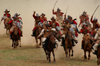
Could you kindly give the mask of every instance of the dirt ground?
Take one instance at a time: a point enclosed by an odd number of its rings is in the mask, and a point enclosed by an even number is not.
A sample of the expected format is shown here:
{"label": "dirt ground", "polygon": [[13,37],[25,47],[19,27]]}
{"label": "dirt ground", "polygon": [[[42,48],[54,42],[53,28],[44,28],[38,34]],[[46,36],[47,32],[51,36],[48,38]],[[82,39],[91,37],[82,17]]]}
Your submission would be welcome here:
{"label": "dirt ground", "polygon": [[[34,43],[32,43],[28,45],[23,45],[22,43],[22,47],[18,47],[15,49],[11,47],[11,40],[9,38],[9,36],[8,36],[4,34],[5,35],[0,35],[0,66],[94,66],[98,65],[96,63],[96,56],[92,57],[90,61],[86,60],[85,61],[82,57],[82,55],[80,55],[74,54],[76,55],[72,58],[66,59],[65,56],[62,46],[61,48],[59,45],[58,49],[55,49],[56,62],[54,64],[53,60],[53,57],[50,58],[52,58],[52,62],[50,63],[49,64],[47,60],[46,59],[45,52],[44,54],[43,48],[37,48],[32,44]],[[74,51],[77,52],[79,51]]]}

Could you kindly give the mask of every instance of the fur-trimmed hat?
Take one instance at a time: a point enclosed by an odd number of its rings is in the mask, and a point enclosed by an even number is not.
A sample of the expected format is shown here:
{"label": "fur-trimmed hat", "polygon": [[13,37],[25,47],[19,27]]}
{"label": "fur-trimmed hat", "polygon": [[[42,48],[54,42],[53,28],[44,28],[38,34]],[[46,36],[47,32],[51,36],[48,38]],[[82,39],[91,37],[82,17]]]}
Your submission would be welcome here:
{"label": "fur-trimmed hat", "polygon": [[40,14],[45,16],[45,14],[44,13]]}
{"label": "fur-trimmed hat", "polygon": [[61,11],[58,7],[57,10],[57,11]]}
{"label": "fur-trimmed hat", "polygon": [[51,19],[51,20],[54,19],[55,21],[54,15]]}
{"label": "fur-trimmed hat", "polygon": [[5,11],[9,12],[11,12],[6,9],[4,12],[7,12]]}
{"label": "fur-trimmed hat", "polygon": [[39,14],[36,14],[36,17],[40,17]]}

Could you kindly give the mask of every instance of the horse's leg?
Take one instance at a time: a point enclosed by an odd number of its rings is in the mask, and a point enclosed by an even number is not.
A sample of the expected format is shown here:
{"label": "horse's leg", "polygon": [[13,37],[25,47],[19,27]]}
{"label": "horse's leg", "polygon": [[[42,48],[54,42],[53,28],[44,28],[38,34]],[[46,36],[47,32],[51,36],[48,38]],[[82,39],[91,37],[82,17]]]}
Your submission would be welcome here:
{"label": "horse's leg", "polygon": [[17,48],[18,41],[15,41],[15,48]]}
{"label": "horse's leg", "polygon": [[51,62],[51,58],[50,54],[51,56],[51,52],[52,51],[48,52],[49,62]]}
{"label": "horse's leg", "polygon": [[68,53],[67,48],[65,48],[66,55],[66,59],[68,59],[68,55],[67,57]]}
{"label": "horse's leg", "polygon": [[38,40],[36,36],[35,38],[36,42],[36,44],[38,44]]}
{"label": "horse's leg", "polygon": [[38,45],[41,45],[41,37],[40,40],[40,44]]}
{"label": "horse's leg", "polygon": [[70,47],[69,49],[69,58],[70,56]]}
{"label": "horse's leg", "polygon": [[52,52],[54,58],[54,62],[55,62],[55,58],[54,49]]}
{"label": "horse's leg", "polygon": [[48,55],[45,49],[43,48],[46,55],[47,61],[48,59]]}
{"label": "horse's leg", "polygon": [[21,47],[21,38],[20,36],[19,44],[20,46],[18,47]]}
{"label": "horse's leg", "polygon": [[14,42],[14,49],[15,47],[15,40]]}
{"label": "horse's leg", "polygon": [[74,52],[72,47],[72,52],[71,56],[73,57],[73,52]]}
{"label": "horse's leg", "polygon": [[84,49],[84,59],[87,59],[86,52]]}
{"label": "horse's leg", "polygon": [[7,31],[8,31],[6,28],[6,34],[8,35]]}
{"label": "horse's leg", "polygon": [[14,45],[14,41],[12,39],[12,48]]}
{"label": "horse's leg", "polygon": [[88,51],[88,60],[90,60],[90,51]]}

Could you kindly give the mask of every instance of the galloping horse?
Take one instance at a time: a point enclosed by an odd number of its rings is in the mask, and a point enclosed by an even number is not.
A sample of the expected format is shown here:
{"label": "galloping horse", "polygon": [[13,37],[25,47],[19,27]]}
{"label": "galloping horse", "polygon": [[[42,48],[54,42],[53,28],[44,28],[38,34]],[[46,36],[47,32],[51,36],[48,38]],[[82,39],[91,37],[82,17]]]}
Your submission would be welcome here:
{"label": "galloping horse", "polygon": [[12,38],[12,47],[16,48],[18,45],[18,41],[19,37],[18,32],[18,27],[15,27],[13,31]]}
{"label": "galloping horse", "polygon": [[84,55],[84,59],[87,59],[86,52],[87,50],[88,52],[88,60],[90,60],[90,53],[92,49],[91,50],[92,45],[90,41],[90,37],[89,34],[85,34],[83,38],[83,45]]}
{"label": "galloping horse", "polygon": [[[35,34],[35,39],[38,46],[38,41],[37,37],[40,33],[41,31],[41,27],[38,26],[36,29]],[[40,39],[39,37],[40,41],[39,45],[41,45],[41,36]]]}
{"label": "galloping horse", "polygon": [[67,57],[68,53],[68,49],[69,51],[69,58],[70,56],[70,52],[72,49],[72,53],[71,56],[73,56],[73,51],[74,53],[72,46],[72,34],[69,30],[66,34],[65,39],[65,44],[64,48],[66,56],[66,60],[68,56]]}
{"label": "galloping horse", "polygon": [[49,37],[48,36],[45,42],[46,48],[43,48],[45,52],[47,60],[49,60],[49,62],[51,62],[51,58],[50,60],[51,56],[50,58],[51,52],[52,52],[54,60],[55,63],[55,59],[54,48],[55,39],[54,35],[51,34]]}
{"label": "galloping horse", "polygon": [[[5,22],[6,34],[8,35],[10,31],[11,25],[7,23],[10,21],[10,18],[5,18],[4,22],[5,20]],[[8,31],[9,31],[9,32],[8,33]]]}
{"label": "galloping horse", "polygon": [[97,53],[97,63],[99,66],[100,62],[100,43],[97,49],[98,50]]}

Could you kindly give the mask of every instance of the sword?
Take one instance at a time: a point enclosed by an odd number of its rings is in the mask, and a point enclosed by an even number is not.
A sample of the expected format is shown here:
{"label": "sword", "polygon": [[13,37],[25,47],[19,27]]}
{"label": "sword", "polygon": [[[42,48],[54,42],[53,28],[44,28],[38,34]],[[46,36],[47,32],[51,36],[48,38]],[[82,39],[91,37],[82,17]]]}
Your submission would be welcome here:
{"label": "sword", "polygon": [[94,15],[96,11],[99,7],[100,5],[98,5],[94,12],[92,16]]}
{"label": "sword", "polygon": [[54,9],[56,4],[58,1],[59,0],[57,0],[54,5],[53,9]]}
{"label": "sword", "polygon": [[68,9],[69,5],[68,4],[65,14],[67,14]]}

